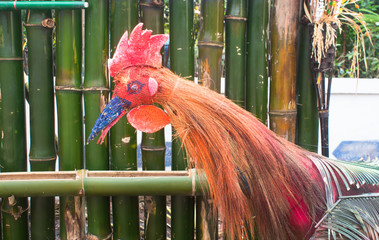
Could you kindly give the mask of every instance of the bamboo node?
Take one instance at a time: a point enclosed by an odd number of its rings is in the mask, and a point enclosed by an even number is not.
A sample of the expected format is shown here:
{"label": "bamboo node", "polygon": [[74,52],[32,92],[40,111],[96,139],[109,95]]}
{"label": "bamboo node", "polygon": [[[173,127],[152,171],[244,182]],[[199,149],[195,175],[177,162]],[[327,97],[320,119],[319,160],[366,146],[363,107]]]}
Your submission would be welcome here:
{"label": "bamboo node", "polygon": [[56,157],[48,158],[30,158],[29,156],[29,161],[32,162],[40,162],[55,161],[56,159]]}
{"label": "bamboo node", "polygon": [[145,151],[162,151],[166,150],[166,146],[162,147],[151,147],[141,146],[141,149]]}
{"label": "bamboo node", "polygon": [[202,46],[215,47],[222,48],[224,47],[224,43],[212,42],[198,41],[198,46]]}
{"label": "bamboo node", "polygon": [[77,88],[69,86],[55,86],[55,90],[58,91],[76,91],[80,92],[93,91],[110,91],[110,89],[109,88],[101,87],[97,87],[81,88]]}
{"label": "bamboo node", "polygon": [[297,115],[297,111],[296,109],[294,110],[288,110],[284,111],[278,110],[272,110],[268,113],[271,115],[276,116],[295,116]]}
{"label": "bamboo node", "polygon": [[243,21],[247,21],[247,18],[245,17],[241,17],[229,15],[225,15],[224,19],[226,20],[230,20]]}
{"label": "bamboo node", "polygon": [[16,57],[12,58],[13,57],[9,58],[0,58],[0,61],[7,61],[18,60],[23,61],[23,58],[21,57]]}

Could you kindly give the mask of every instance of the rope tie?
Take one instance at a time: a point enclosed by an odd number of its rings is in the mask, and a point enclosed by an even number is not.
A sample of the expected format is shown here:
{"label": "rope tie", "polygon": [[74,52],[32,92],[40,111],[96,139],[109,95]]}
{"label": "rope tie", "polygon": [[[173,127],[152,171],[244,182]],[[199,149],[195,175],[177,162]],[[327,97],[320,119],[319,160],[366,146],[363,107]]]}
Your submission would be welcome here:
{"label": "rope tie", "polygon": [[14,9],[17,10],[16,4],[17,0],[14,0]]}

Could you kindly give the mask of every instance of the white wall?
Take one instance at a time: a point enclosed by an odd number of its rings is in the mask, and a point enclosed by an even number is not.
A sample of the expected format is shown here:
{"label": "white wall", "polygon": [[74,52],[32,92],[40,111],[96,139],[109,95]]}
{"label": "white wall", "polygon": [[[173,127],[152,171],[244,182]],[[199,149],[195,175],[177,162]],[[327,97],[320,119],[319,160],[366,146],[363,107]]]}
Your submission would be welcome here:
{"label": "white wall", "polygon": [[379,140],[379,79],[361,79],[341,78],[343,79],[334,78],[332,84],[329,117],[329,127],[330,155],[333,159],[332,153],[341,142],[350,140],[354,141],[373,140]]}

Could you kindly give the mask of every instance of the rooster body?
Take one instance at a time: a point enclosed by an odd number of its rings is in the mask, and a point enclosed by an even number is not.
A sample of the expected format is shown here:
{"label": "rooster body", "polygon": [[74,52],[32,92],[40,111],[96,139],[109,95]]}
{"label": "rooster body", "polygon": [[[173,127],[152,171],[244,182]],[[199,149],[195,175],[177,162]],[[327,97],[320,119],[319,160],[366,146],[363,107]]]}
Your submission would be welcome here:
{"label": "rooster body", "polygon": [[[155,132],[171,122],[183,144],[189,160],[189,165],[204,172],[209,186],[209,193],[221,214],[227,234],[241,239],[248,236],[249,232],[256,232],[260,239],[303,239],[312,238],[319,239],[351,237],[353,239],[379,239],[379,167],[330,160],[309,152],[277,136],[252,115],[221,95],[206,88],[181,78],[167,69],[161,67],[160,49],[167,39],[166,35],[151,35],[151,31],[147,30],[142,31],[142,24],[138,24],[129,37],[124,34],[109,65],[110,74],[115,78],[115,89],[113,97],[99,117],[89,138],[91,140],[102,131],[99,141],[103,141],[109,129],[125,114],[135,128],[144,132]],[[352,223],[350,229],[341,229],[340,222],[336,220],[336,210],[347,208],[345,203],[354,210],[345,222]],[[158,103],[164,111],[152,105]],[[363,209],[368,204],[368,209]]]}

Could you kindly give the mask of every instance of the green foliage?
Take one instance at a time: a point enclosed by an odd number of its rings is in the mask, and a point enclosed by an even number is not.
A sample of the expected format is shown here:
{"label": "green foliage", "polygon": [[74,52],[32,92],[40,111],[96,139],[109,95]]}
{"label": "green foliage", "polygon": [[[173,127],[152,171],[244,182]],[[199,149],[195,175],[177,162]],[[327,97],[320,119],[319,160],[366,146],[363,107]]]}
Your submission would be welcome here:
{"label": "green foliage", "polygon": [[[365,55],[361,48],[359,59],[359,78],[379,78],[379,26],[379,5],[375,2],[378,0],[366,0],[359,2],[360,8],[355,10],[363,14],[363,18],[367,24],[371,37],[372,45],[369,38],[365,37],[364,41],[365,45]],[[337,53],[335,67],[335,77],[351,77],[353,73],[350,68],[353,58],[353,51],[355,34],[353,29],[352,29],[347,26],[342,26],[342,32],[338,34],[337,41]],[[365,60],[366,58],[367,68],[365,65]]]}

